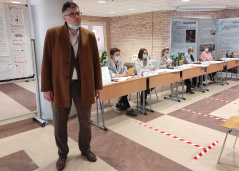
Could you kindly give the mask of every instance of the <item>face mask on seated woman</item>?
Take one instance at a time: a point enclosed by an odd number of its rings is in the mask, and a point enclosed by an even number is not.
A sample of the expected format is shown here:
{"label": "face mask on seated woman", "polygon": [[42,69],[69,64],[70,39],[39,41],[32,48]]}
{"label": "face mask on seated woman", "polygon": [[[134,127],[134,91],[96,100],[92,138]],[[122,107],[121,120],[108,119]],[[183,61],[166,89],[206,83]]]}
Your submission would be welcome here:
{"label": "face mask on seated woman", "polygon": [[147,57],[147,55],[143,55],[143,59],[146,59]]}

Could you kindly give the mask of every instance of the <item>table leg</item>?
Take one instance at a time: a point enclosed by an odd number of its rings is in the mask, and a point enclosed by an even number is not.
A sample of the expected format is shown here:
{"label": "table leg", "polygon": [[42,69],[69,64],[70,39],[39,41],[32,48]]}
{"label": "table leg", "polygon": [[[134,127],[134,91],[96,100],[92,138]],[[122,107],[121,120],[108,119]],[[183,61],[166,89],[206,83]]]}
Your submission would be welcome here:
{"label": "table leg", "polygon": [[102,102],[102,106],[100,102],[100,104],[102,116],[103,122],[103,126],[99,124],[99,120],[98,115],[99,114],[98,109],[98,100],[96,100],[96,105],[97,111],[96,109],[97,113],[97,123],[92,121],[91,120],[91,124],[92,124],[104,130],[105,131],[107,131],[107,128],[105,127],[104,116],[104,102]]}
{"label": "table leg", "polygon": [[[176,91],[176,96],[173,95],[173,83],[171,83],[171,95],[168,96],[170,97],[164,97],[164,99],[170,99],[175,101],[182,102],[179,100],[178,93],[178,82],[176,82],[176,89],[177,93]],[[176,99],[174,98],[172,97],[176,97]],[[180,96],[180,98],[181,98],[181,97]]]}

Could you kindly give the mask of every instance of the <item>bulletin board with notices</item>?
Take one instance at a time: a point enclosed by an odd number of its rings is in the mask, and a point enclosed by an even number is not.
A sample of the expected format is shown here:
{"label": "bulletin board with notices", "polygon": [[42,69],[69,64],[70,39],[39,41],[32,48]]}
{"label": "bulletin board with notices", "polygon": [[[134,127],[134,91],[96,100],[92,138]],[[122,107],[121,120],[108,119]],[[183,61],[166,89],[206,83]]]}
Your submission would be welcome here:
{"label": "bulletin board with notices", "polygon": [[30,34],[29,20],[27,7],[23,5],[7,4],[4,3],[0,0],[0,81],[7,81],[17,79],[29,78],[34,76],[33,61]]}

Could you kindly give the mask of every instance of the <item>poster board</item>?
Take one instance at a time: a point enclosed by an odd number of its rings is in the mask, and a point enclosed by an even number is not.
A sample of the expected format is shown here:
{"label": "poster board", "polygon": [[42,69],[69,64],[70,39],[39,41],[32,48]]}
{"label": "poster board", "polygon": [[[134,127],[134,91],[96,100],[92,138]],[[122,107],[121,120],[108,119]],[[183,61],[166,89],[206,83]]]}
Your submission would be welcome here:
{"label": "poster board", "polygon": [[200,19],[199,22],[199,31],[198,48],[198,56],[200,57],[202,52],[204,51],[204,46],[207,45],[209,46],[209,51],[214,58],[214,60],[218,59],[217,50],[217,38],[218,26],[218,22],[217,20],[207,19]]}
{"label": "poster board", "polygon": [[[5,42],[6,49],[0,50],[5,53],[0,53],[0,81],[5,81],[17,79],[23,79],[34,76],[33,60],[32,53],[31,41],[30,36],[30,31],[28,11],[26,6],[24,5],[6,4],[0,3],[0,13],[6,15],[0,18],[0,22],[6,25],[6,30],[5,34],[6,34],[5,38],[3,37],[1,42]],[[0,28],[2,33],[2,31],[5,28]]]}
{"label": "poster board", "polygon": [[[186,53],[189,47],[193,47],[194,48],[194,52],[195,52],[199,51],[197,50],[198,44],[197,46],[198,36],[198,29],[199,21],[198,19],[190,18],[171,18],[171,51],[170,56],[174,55],[174,57],[178,56],[178,52]],[[193,53],[195,54],[198,60],[197,53]]]}
{"label": "poster board", "polygon": [[[203,50],[204,45],[209,45],[209,52],[211,53],[215,60],[225,57],[234,58],[239,58],[239,18],[238,18],[220,19],[219,20],[196,18],[172,18],[171,21],[171,55],[177,55],[178,52],[186,53],[188,47],[194,47],[195,50],[193,54],[197,56],[198,61]],[[195,29],[195,34],[194,32]]]}
{"label": "poster board", "polygon": [[239,18],[230,18],[228,19],[219,19],[218,22],[218,57],[220,58],[224,57],[231,58],[239,58]]}

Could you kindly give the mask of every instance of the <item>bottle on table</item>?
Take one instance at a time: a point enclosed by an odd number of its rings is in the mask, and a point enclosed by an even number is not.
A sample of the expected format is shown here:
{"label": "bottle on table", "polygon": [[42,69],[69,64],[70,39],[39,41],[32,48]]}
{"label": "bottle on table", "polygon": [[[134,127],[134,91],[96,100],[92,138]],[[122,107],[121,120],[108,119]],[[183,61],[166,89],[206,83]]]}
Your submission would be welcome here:
{"label": "bottle on table", "polygon": [[137,73],[137,78],[141,78],[142,73],[140,68],[139,70],[138,68]]}
{"label": "bottle on table", "polygon": [[153,65],[149,64],[149,72],[151,70],[152,66]]}

